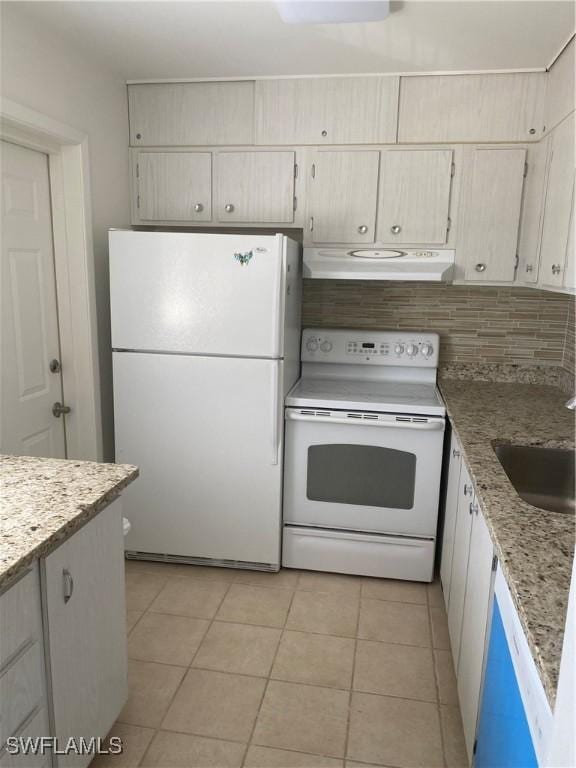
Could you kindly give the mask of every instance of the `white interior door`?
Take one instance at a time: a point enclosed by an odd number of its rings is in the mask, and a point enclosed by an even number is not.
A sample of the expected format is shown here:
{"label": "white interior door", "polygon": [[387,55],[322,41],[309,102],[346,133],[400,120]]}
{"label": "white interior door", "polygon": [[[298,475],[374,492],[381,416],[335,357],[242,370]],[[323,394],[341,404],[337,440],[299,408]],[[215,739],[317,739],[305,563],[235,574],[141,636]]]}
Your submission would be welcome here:
{"label": "white interior door", "polygon": [[65,457],[65,437],[63,417],[57,418],[52,414],[53,403],[62,401],[62,383],[60,371],[51,372],[51,360],[60,360],[58,322],[52,234],[51,206],[47,155],[2,141],[2,172],[1,321],[2,394],[0,450],[4,453],[53,457]]}

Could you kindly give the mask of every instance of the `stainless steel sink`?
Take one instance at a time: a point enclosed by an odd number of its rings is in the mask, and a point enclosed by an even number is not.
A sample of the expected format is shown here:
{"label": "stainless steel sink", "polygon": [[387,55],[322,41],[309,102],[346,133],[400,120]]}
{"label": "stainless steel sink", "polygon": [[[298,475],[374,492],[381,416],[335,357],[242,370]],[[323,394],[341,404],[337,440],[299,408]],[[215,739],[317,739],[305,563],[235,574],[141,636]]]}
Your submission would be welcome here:
{"label": "stainless steel sink", "polygon": [[541,509],[562,513],[574,513],[576,508],[575,499],[575,451],[571,449],[562,449],[504,444],[494,445],[497,457],[511,482],[520,497],[530,504]]}

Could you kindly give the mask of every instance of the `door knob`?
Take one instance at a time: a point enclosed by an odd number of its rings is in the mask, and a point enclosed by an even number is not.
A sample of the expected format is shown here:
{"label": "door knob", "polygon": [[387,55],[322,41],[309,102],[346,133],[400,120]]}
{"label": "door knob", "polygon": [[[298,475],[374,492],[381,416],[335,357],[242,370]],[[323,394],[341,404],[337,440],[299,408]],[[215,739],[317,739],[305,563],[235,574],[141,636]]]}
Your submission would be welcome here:
{"label": "door knob", "polygon": [[368,230],[368,227],[365,225],[359,225],[357,231],[361,234],[366,234]]}
{"label": "door knob", "polygon": [[226,212],[229,213],[230,213],[234,211],[234,205],[229,203],[224,206]]}
{"label": "door knob", "polygon": [[52,412],[54,416],[58,418],[63,415],[69,414],[71,411],[70,407],[59,402],[55,402],[52,407]]}
{"label": "door knob", "polygon": [[482,263],[479,263],[475,265],[475,270],[480,273],[484,272],[486,269],[486,264]]}
{"label": "door knob", "polygon": [[399,225],[393,225],[391,228],[391,232],[394,234],[399,234],[401,231],[401,226]]}
{"label": "door knob", "polygon": [[204,207],[203,204],[200,203],[196,203],[194,207],[194,211],[198,213],[203,211]]}

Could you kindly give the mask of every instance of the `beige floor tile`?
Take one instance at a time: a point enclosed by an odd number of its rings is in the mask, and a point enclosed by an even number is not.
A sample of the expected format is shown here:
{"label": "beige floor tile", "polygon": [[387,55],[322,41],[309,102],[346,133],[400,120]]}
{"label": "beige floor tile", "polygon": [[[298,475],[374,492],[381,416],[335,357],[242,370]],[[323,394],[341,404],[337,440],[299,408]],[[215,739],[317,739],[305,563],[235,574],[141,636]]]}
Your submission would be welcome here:
{"label": "beige floor tile", "polygon": [[432,643],[434,648],[439,649],[450,650],[450,642],[447,617],[446,612],[443,606],[437,607],[431,606],[429,607],[432,631]]}
{"label": "beige floor tile", "polygon": [[162,723],[162,729],[247,742],[253,727],[266,683],[264,679],[196,669],[190,669]]}
{"label": "beige floor tile", "polygon": [[431,649],[404,645],[399,645],[359,640],[357,646],[353,688],[359,691],[433,702],[437,699],[433,657]]}
{"label": "beige floor tile", "polygon": [[348,758],[381,765],[400,766],[404,768],[438,768],[443,765],[442,745],[438,710],[435,704],[354,692],[352,698],[348,752]]}
{"label": "beige floor tile", "polygon": [[322,756],[265,747],[255,746],[251,746],[247,754],[246,759],[244,764],[245,768],[343,768],[343,761],[338,759]]}
{"label": "beige floor tile", "polygon": [[347,760],[345,763],[345,768],[388,768],[385,766],[378,766],[373,763],[358,763],[353,761]]}
{"label": "beige floor tile", "polygon": [[298,583],[298,589],[303,590],[343,594],[352,597],[358,597],[360,593],[361,579],[357,576],[311,571],[301,573]]}
{"label": "beige floor tile", "polygon": [[154,612],[199,618],[212,619],[229,587],[229,583],[216,581],[202,582],[195,579],[184,579],[178,578],[169,581],[151,605],[150,610]]}
{"label": "beige floor tile", "polygon": [[431,642],[428,618],[428,610],[427,606],[367,599],[361,601],[359,629],[358,637],[365,639],[378,640],[385,642],[424,646],[430,646]]}
{"label": "beige floor tile", "polygon": [[434,650],[435,669],[439,695],[439,700],[441,704],[458,706],[458,700],[457,685],[452,656],[451,651],[447,650]]}
{"label": "beige floor tile", "polygon": [[129,633],[138,621],[143,615],[144,611],[126,610],[127,628],[127,633]]}
{"label": "beige floor tile", "polygon": [[268,677],[281,635],[281,629],[220,622],[216,621],[212,624],[197,653],[193,663],[193,667],[242,674]]}
{"label": "beige floor tile", "polygon": [[444,597],[440,581],[438,578],[437,580],[430,583],[426,586],[427,592],[428,605],[432,606],[445,608],[445,604]]}
{"label": "beige floor tile", "polygon": [[426,585],[415,582],[373,578],[364,578],[362,585],[362,597],[365,598],[419,604],[426,604]]}
{"label": "beige floor tile", "polygon": [[346,691],[275,681],[270,681],[268,685],[253,737],[253,743],[262,746],[268,746],[336,757],[343,757],[347,726],[349,695]]}
{"label": "beige floor tile", "polygon": [[458,707],[446,706],[441,706],[440,710],[444,743],[445,760],[447,768],[468,768],[469,763],[468,761],[464,737],[460,712]]}
{"label": "beige floor tile", "polygon": [[232,584],[217,614],[219,620],[241,623],[277,627],[283,627],[292,597],[292,592],[285,589],[276,589],[237,584]]}
{"label": "beige floor tile", "polygon": [[348,689],[350,688],[353,668],[355,643],[354,639],[289,631],[284,631],[272,671],[271,677],[275,679]]}
{"label": "beige floor tile", "polygon": [[235,573],[234,582],[256,586],[290,589],[295,589],[297,584],[299,572],[293,569],[283,569],[276,573],[258,571],[238,570]]}
{"label": "beige floor tile", "polygon": [[186,671],[184,667],[138,661],[129,661],[128,666],[129,698],[118,719],[122,723],[155,728],[159,727],[162,719]]}
{"label": "beige floor tile", "polygon": [[167,577],[162,575],[148,572],[128,571],[125,578],[126,590],[126,606],[128,610],[139,611],[145,611],[167,583]]}
{"label": "beige floor tile", "polygon": [[240,768],[244,754],[245,746],[241,744],[206,738],[191,735],[158,731],[141,765],[147,768]]}
{"label": "beige floor tile", "polygon": [[224,567],[214,566],[179,565],[173,575],[177,578],[186,578],[204,581],[214,581],[231,583],[240,571],[237,569]]}
{"label": "beige floor tile", "polygon": [[189,665],[203,638],[209,625],[209,620],[147,612],[141,619],[130,635],[128,643],[128,652],[129,658],[148,661],[185,666]]}
{"label": "beige floor tile", "polygon": [[116,723],[107,736],[104,747],[109,748],[109,739],[113,737],[121,739],[123,751],[119,754],[103,755],[96,756],[90,764],[91,768],[137,768],[155,732],[154,729],[120,723]]}
{"label": "beige floor tile", "polygon": [[356,633],[359,605],[359,599],[339,594],[332,594],[316,592],[296,591],[286,625],[286,629],[341,636],[354,637]]}

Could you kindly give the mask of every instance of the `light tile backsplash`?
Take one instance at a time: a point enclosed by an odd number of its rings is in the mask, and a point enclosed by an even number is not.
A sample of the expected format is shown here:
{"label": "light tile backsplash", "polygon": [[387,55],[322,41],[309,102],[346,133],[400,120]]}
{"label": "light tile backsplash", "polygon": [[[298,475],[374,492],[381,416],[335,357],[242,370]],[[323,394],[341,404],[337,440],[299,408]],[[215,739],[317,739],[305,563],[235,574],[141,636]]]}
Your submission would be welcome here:
{"label": "light tile backsplash", "polygon": [[439,332],[441,339],[440,366],[471,363],[542,366],[559,366],[574,370],[574,298],[566,295],[527,288],[507,287],[461,286],[419,283],[384,283],[369,281],[304,280],[303,327],[345,327],[384,330],[390,329]]}

